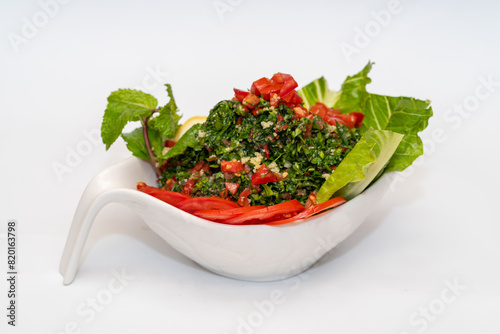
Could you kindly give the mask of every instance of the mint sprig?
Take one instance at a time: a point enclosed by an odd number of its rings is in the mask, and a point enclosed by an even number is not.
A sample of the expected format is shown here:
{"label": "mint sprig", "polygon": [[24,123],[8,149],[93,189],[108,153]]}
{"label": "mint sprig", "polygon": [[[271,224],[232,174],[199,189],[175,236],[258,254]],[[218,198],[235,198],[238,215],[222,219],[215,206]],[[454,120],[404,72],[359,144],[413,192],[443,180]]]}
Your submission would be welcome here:
{"label": "mint sprig", "polygon": [[[163,107],[158,108],[158,102],[156,98],[151,95],[138,90],[126,89],[120,89],[111,93],[108,99],[108,104],[104,114],[101,130],[101,136],[107,150],[118,138],[121,135],[133,155],[141,159],[149,161],[158,178],[161,174],[159,168],[165,161],[163,150],[165,141],[174,138],[179,125],[180,115],[174,98],[170,84],[165,84],[167,91],[170,98],[169,102]],[[136,122],[139,121],[142,126],[129,133],[123,133],[124,127],[130,122]]]}

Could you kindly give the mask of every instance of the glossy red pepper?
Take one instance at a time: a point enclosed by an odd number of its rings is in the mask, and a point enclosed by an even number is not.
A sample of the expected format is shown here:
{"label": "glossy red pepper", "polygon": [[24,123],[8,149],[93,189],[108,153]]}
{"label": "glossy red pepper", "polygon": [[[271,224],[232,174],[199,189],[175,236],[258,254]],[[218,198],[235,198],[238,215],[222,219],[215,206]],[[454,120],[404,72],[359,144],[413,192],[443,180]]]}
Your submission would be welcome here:
{"label": "glossy red pepper", "polygon": [[222,210],[234,208],[238,208],[240,206],[235,203],[228,200],[223,199],[216,197],[193,197],[178,203],[176,206],[178,208],[189,213],[193,213],[197,211],[204,210]]}
{"label": "glossy red pepper", "polygon": [[302,219],[304,219],[329,209],[332,209],[347,202],[343,197],[336,197],[325,202],[317,205],[313,205],[303,211],[292,217],[287,219],[274,221],[266,224],[271,225],[280,225],[290,223]]}
{"label": "glossy red pepper", "polygon": [[259,210],[265,208],[265,206],[248,206],[244,207],[240,207],[231,209],[221,210],[202,210],[194,212],[193,214],[199,217],[209,220],[213,221],[222,222],[236,217],[248,212]]}
{"label": "glossy red pepper", "polygon": [[137,190],[141,191],[167,203],[173,205],[175,205],[181,202],[190,198],[189,196],[180,193],[149,186],[142,182],[137,182]]}
{"label": "glossy red pepper", "polygon": [[225,221],[226,224],[233,224],[256,223],[262,223],[273,219],[273,217],[278,216],[285,214],[291,214],[305,210],[304,207],[300,202],[295,199],[292,200],[288,201],[274,205],[262,208],[262,209],[252,211],[239,215],[239,216]]}

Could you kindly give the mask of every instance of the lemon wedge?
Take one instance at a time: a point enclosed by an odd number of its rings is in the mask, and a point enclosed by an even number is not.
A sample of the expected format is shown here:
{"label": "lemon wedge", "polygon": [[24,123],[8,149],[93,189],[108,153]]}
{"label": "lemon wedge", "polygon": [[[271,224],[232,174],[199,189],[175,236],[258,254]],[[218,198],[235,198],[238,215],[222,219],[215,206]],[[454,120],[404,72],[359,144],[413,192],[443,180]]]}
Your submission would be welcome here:
{"label": "lemon wedge", "polygon": [[204,123],[208,117],[204,116],[196,116],[190,118],[180,126],[176,133],[174,141],[175,139],[176,143],[192,126],[199,123]]}

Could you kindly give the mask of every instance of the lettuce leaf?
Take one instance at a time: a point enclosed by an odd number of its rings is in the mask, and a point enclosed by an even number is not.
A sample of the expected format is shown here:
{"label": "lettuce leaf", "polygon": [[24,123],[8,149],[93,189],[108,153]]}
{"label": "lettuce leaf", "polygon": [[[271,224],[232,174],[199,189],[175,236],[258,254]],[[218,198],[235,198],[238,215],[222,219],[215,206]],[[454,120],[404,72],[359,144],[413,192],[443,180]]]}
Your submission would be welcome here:
{"label": "lettuce leaf", "polygon": [[339,92],[335,92],[328,89],[328,85],[326,79],[322,77],[318,79],[301,88],[298,92],[303,99],[304,106],[308,109],[317,102],[321,102],[329,106],[331,106],[335,103],[339,96]]}
{"label": "lettuce leaf", "polygon": [[[317,194],[319,202],[327,200],[327,196],[342,194],[350,198],[361,192],[376,176],[389,171],[402,171],[411,165],[416,158],[423,154],[423,143],[417,134],[427,127],[429,118],[434,114],[428,100],[420,100],[409,97],[394,97],[367,93],[366,86],[372,81],[368,76],[373,64],[369,62],[360,72],[347,78],[342,85],[340,91],[333,91],[328,88],[326,80],[322,77],[305,86],[299,92],[307,106],[313,105],[317,102],[322,102],[331,108],[339,110],[344,113],[355,112],[362,112],[365,116],[360,132],[370,137],[357,144],[344,160],[352,164],[359,160],[360,168],[367,164],[362,159],[362,155],[355,157],[356,152],[360,153],[367,150],[368,141],[373,140],[373,134],[372,130],[385,130],[402,135],[397,147],[392,153],[388,160],[384,164],[372,162],[374,166],[382,166],[370,181],[371,172],[368,174],[345,167],[339,169],[343,162],[339,165],[337,169],[325,183]],[[380,151],[379,156],[387,159],[387,153]],[[366,178],[367,182],[360,182],[360,178]]]}
{"label": "lettuce leaf", "polygon": [[380,130],[368,129],[359,141],[324,183],[318,192],[317,199],[319,203],[325,202],[333,196],[341,196],[348,200],[360,194],[375,178],[382,171],[393,155],[397,148],[403,138],[403,135],[389,130]]}

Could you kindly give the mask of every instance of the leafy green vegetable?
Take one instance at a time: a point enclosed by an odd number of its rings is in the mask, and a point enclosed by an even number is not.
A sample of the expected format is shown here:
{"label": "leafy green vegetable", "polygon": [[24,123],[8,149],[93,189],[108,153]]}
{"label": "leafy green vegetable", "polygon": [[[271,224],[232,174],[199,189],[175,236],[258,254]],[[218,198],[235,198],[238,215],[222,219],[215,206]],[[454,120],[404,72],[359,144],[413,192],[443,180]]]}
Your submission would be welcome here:
{"label": "leafy green vegetable", "polygon": [[120,135],[127,123],[133,121],[138,121],[142,118],[147,117],[156,108],[158,103],[157,99],[150,95],[140,91],[129,89],[119,89],[118,91],[112,92],[108,99],[108,104],[104,114],[103,121],[101,128],[101,136],[107,150],[113,144]]}
{"label": "leafy green vegetable", "polygon": [[199,131],[201,130],[202,124],[198,123],[193,125],[179,140],[167,153],[167,154],[162,157],[165,160],[182,154],[189,147],[194,148],[199,145],[198,139]]}
{"label": "leafy green vegetable", "polygon": [[401,144],[389,164],[387,171],[401,171],[410,166],[417,157],[423,154],[423,144],[417,133],[422,131],[427,127],[429,119],[433,113],[430,107],[430,101],[423,101],[412,98],[404,97],[394,97],[370,94],[366,103],[365,114],[362,130],[370,127],[376,129],[385,129],[394,131],[405,135]]}
{"label": "leafy green vegetable", "polygon": [[347,77],[347,78],[342,85],[338,98],[331,106],[335,109],[337,109],[344,113],[355,112],[363,112],[367,100],[370,94],[366,90],[366,85],[370,83],[371,79],[367,76],[372,67],[373,63],[369,62],[362,71],[352,76]]}
{"label": "leafy green vegetable", "polygon": [[171,97],[169,101],[164,107],[159,110],[159,115],[154,118],[150,120],[150,126],[154,128],[159,131],[161,135],[165,136],[167,138],[174,138],[178,127],[178,123],[181,117],[178,113],[178,109],[173,96],[172,89],[170,84],[166,84],[168,96]]}
{"label": "leafy green vegetable", "polygon": [[303,99],[304,106],[309,109],[309,107],[313,105],[317,102],[322,102],[328,106],[332,106],[338,98],[338,93],[335,92],[328,89],[328,85],[326,80],[324,77],[320,77],[320,78],[310,83],[302,88],[298,92]]}
{"label": "leafy green vegetable", "polygon": [[[416,158],[423,154],[423,143],[417,134],[427,127],[429,118],[433,115],[432,108],[430,108],[430,101],[424,101],[408,97],[394,97],[367,93],[366,86],[372,81],[368,76],[373,64],[369,62],[363,70],[345,80],[340,91],[336,92],[329,90],[323,77],[316,80],[301,89],[299,93],[307,102],[309,106],[317,102],[321,102],[332,108],[337,109],[344,113],[355,112],[360,112],[365,115],[360,132],[366,134],[370,129],[379,130],[388,130],[403,135],[397,148],[382,173],[393,171],[402,171],[413,163]],[[328,200],[325,194],[337,192],[340,188],[333,190],[332,179],[319,190],[322,195],[320,202]],[[336,184],[350,177],[349,175],[341,175],[343,169],[335,171],[332,175],[337,178]],[[360,185],[365,181],[354,188],[350,185],[342,192],[348,195],[359,191]],[[348,157],[353,154],[356,147],[345,159],[352,160]],[[351,173],[350,169],[344,172]],[[361,142],[356,145],[363,145]],[[343,187],[349,185],[346,183]]]}
{"label": "leafy green vegetable", "polygon": [[404,135],[386,130],[377,130],[369,129],[364,134],[360,140],[329,177],[325,182],[318,192],[317,199],[319,203],[325,202],[334,195],[343,197],[348,200],[354,197],[363,191],[373,180],[385,166],[397,148]]}
{"label": "leafy green vegetable", "polygon": [[[123,133],[122,137],[125,141],[128,149],[132,152],[133,155],[141,159],[146,160],[150,158],[146,145],[143,133],[143,127],[134,129],[131,133]],[[163,147],[164,139],[156,129],[149,127],[148,130],[148,136],[152,150],[158,161],[162,157],[163,153]]]}
{"label": "leafy green vegetable", "polygon": [[[107,107],[105,111],[101,128],[101,136],[105,144],[107,150],[112,145],[121,134],[126,143],[128,148],[134,156],[150,161],[149,162],[159,177],[160,173],[157,166],[164,162],[164,145],[165,141],[174,137],[179,126],[178,122],[181,117],[177,108],[170,84],[165,84],[167,92],[170,98],[169,102],[162,108],[157,109],[158,101],[153,96],[140,91],[129,89],[120,89],[110,94]],[[142,126],[129,133],[121,133],[128,122],[140,121]]]}

